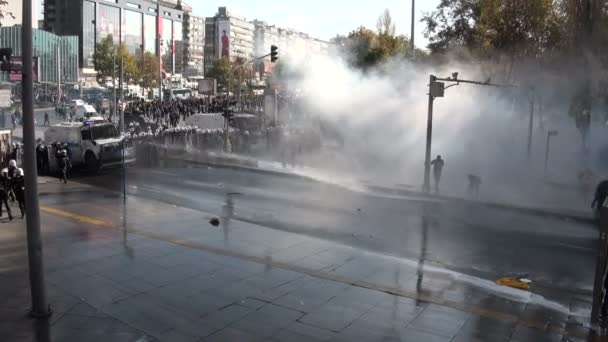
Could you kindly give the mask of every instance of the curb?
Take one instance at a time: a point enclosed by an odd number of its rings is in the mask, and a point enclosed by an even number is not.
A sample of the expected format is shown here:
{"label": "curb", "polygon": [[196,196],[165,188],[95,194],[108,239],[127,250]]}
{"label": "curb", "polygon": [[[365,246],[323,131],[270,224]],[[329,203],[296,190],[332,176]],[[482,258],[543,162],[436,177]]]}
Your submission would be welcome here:
{"label": "curb", "polygon": [[[587,224],[594,224],[594,220],[591,214],[576,211],[568,212],[544,208],[524,207],[512,205],[506,203],[492,202],[484,202],[449,196],[438,196],[430,195],[415,191],[382,187],[383,186],[361,184],[370,190],[379,191],[392,194],[426,199],[437,199],[471,205],[478,205],[483,207],[506,210],[540,216],[559,218]],[[197,159],[187,158],[182,158],[178,157],[167,157],[166,159],[170,161],[190,163],[195,164],[215,167],[236,170],[245,170],[261,174],[267,174],[284,177],[319,182],[318,180],[303,175],[259,168],[257,162],[241,163],[238,159],[223,157],[208,156],[208,158]]]}

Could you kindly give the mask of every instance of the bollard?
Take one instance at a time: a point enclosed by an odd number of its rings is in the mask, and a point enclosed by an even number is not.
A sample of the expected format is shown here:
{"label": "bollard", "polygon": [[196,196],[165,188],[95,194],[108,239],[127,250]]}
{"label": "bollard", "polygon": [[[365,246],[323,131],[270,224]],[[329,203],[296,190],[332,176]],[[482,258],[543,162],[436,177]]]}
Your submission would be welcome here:
{"label": "bollard", "polygon": [[599,336],[605,336],[606,321],[605,317],[602,317],[605,312],[604,306],[608,304],[605,297],[606,291],[605,285],[608,249],[608,212],[607,201],[600,208],[598,224],[599,231],[598,248],[596,267],[594,280],[593,297],[591,317],[591,324],[593,328]]}

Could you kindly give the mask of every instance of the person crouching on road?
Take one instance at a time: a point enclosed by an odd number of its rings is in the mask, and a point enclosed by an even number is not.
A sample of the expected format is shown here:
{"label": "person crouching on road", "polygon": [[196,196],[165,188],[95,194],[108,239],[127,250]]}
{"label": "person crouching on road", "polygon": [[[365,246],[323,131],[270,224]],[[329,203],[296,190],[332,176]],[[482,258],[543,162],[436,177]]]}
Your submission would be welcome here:
{"label": "person crouching on road", "polygon": [[13,221],[13,218],[10,207],[8,201],[8,193],[10,188],[9,173],[8,168],[5,168],[0,171],[0,217],[2,217],[2,205],[5,206],[8,214],[9,220]]}
{"label": "person crouching on road", "polygon": [[24,172],[22,168],[18,168],[15,174],[15,176],[12,180],[12,189],[14,193],[18,203],[21,214],[21,218],[23,219],[25,215],[25,195]]}

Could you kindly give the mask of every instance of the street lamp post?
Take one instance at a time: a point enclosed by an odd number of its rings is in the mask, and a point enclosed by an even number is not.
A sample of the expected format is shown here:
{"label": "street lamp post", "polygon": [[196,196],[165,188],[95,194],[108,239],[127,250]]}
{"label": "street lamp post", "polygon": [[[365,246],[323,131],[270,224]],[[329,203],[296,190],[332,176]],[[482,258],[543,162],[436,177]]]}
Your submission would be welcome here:
{"label": "street lamp post", "polygon": [[[37,168],[35,150],[35,135],[33,101],[33,71],[31,67],[22,67],[23,79],[22,83],[23,91],[22,95],[23,117],[24,164],[25,174],[25,198],[28,208],[26,223],[30,288],[32,303],[30,314],[37,318],[44,318],[50,316],[52,312],[47,302],[44,275],[41,234],[40,229],[40,214],[38,198],[37,177]],[[22,50],[23,66],[30,66],[33,56],[32,31],[32,0],[24,0],[22,4],[23,21],[22,26]]]}
{"label": "street lamp post", "polygon": [[556,130],[549,130],[547,134],[546,151],[545,155],[544,172],[544,176],[546,180],[548,173],[549,151],[550,143],[550,138],[558,135],[558,131]]}
{"label": "street lamp post", "polygon": [[[434,99],[438,97],[444,97],[445,89],[465,83],[485,86],[502,87],[516,87],[512,85],[506,85],[494,84],[488,79],[484,82],[468,80],[463,80],[458,78],[458,72],[454,72],[451,77],[443,78],[439,78],[434,75],[430,75],[429,80],[429,92],[427,122],[426,148],[425,152],[424,175],[423,192],[428,193],[430,192],[430,178],[431,160],[430,162],[432,143],[433,108]],[[445,82],[453,83],[445,87]]]}

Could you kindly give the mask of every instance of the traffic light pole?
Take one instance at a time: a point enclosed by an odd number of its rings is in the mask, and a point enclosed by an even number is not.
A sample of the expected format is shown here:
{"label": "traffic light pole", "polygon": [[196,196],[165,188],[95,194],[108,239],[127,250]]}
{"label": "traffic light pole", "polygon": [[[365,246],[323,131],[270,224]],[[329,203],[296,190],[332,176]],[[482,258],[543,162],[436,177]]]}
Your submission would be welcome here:
{"label": "traffic light pole", "polygon": [[434,81],[435,77],[431,74],[429,84],[428,104],[427,121],[426,145],[425,154],[424,182],[423,187],[423,192],[428,193],[430,192],[430,165],[432,138],[433,107],[434,100],[434,96],[431,92],[431,85]]}
{"label": "traffic light pole", "polygon": [[32,31],[32,0],[23,0],[22,48],[23,66],[22,71],[23,79],[22,84],[23,128],[25,183],[25,198],[28,209],[26,223],[30,288],[32,300],[31,315],[36,318],[45,318],[51,315],[51,310],[47,303],[44,275],[42,244],[40,225],[40,216],[37,183],[37,169],[35,151],[35,134],[33,100],[33,71],[31,65],[33,54]]}
{"label": "traffic light pole", "polygon": [[[426,144],[425,155],[424,172],[423,193],[429,193],[431,188],[430,184],[431,156],[432,141],[433,119],[433,111],[434,99],[437,97],[443,97],[445,89],[450,87],[457,86],[461,83],[465,83],[486,86],[501,87],[506,88],[517,87],[512,85],[503,85],[490,83],[489,79],[484,82],[458,79],[458,73],[453,73],[452,77],[444,78],[439,78],[433,75],[430,75],[429,80],[429,92],[427,122]],[[445,87],[443,82],[449,82],[453,83]]]}

